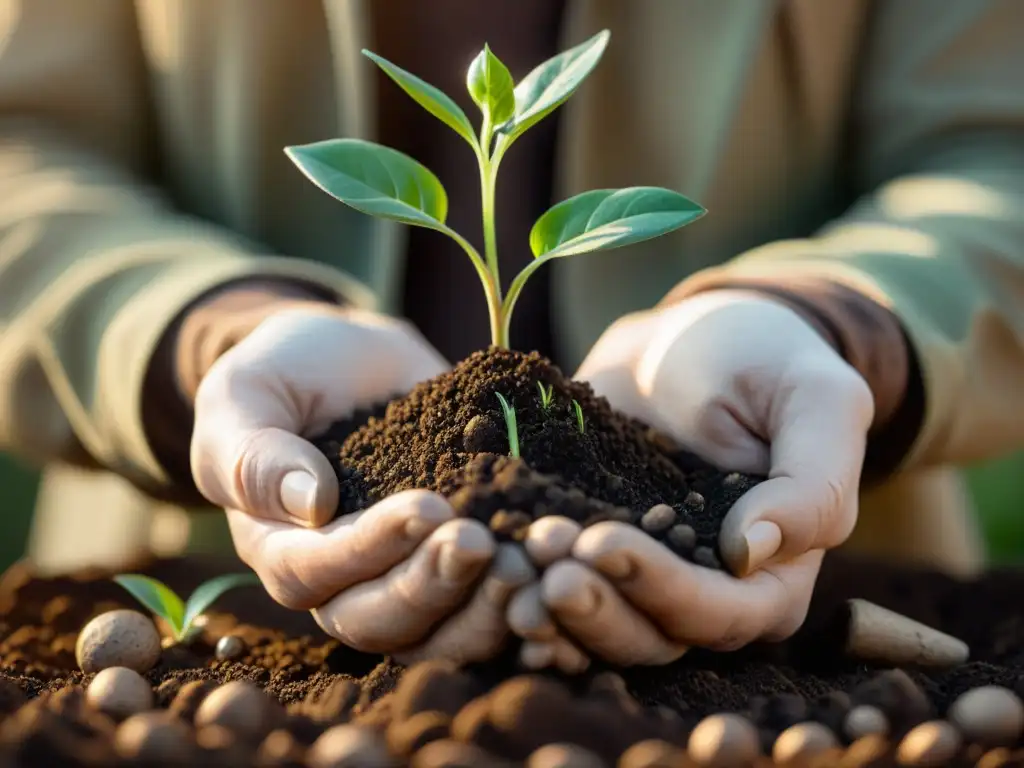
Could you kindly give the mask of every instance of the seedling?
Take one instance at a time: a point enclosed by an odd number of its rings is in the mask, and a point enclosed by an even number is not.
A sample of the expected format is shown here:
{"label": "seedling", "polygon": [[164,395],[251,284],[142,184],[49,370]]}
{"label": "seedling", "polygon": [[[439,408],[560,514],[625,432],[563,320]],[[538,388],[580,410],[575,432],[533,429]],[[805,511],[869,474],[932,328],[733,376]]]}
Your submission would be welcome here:
{"label": "seedling", "polygon": [[254,574],[230,574],[216,577],[200,585],[185,601],[166,585],[157,579],[137,574],[116,575],[113,580],[125,589],[147,608],[166,622],[171,629],[173,638],[178,643],[188,643],[199,629],[195,624],[196,620],[221,596],[230,589],[260,583]]}
{"label": "seedling", "polygon": [[503,295],[496,241],[495,192],[499,167],[507,151],[526,131],[564,103],[597,65],[611,36],[606,30],[542,63],[516,85],[508,69],[486,45],[468,68],[466,83],[471,98],[482,114],[478,132],[461,108],[445,93],[369,50],[362,51],[407,94],[466,141],[477,159],[482,197],[483,255],[461,234],[447,226],[448,200],[444,186],[430,170],[402,152],[361,139],[341,138],[285,148],[286,154],[317,187],[354,209],[370,215],[435,230],[455,240],[474,264],[486,297],[493,345],[504,348],[509,347],[509,328],[514,307],[530,275],[552,259],[620,247],[664,235],[698,219],[707,211],[675,191],[656,187],[592,190],[558,203],[536,221],[528,237],[534,259],[516,275]]}
{"label": "seedling", "polygon": [[520,454],[517,424],[517,420],[515,410],[501,393],[495,393],[500,403],[503,413],[506,425],[510,450],[510,455],[515,458],[519,458]]}
{"label": "seedling", "polygon": [[581,405],[577,400],[573,399],[572,401],[578,427],[581,434],[585,434],[585,424],[583,412]]}
{"label": "seedling", "polygon": [[553,385],[548,384],[546,388],[543,382],[538,381],[537,384],[540,393],[542,409],[546,411],[549,410],[553,402]]}

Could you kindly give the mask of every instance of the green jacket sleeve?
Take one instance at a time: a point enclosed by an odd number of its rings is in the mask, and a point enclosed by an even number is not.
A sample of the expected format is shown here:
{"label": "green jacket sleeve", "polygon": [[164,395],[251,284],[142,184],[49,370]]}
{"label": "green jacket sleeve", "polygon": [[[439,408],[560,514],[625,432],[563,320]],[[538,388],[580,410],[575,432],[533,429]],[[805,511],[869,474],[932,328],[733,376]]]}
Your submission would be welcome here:
{"label": "green jacket sleeve", "polygon": [[12,3],[0,0],[0,18],[18,28],[0,29],[0,448],[38,462],[62,461],[114,470],[143,487],[160,487],[167,480],[144,435],[140,410],[142,382],[155,346],[172,319],[193,300],[220,283],[242,277],[283,277],[309,283],[353,304],[373,305],[369,291],[325,265],[262,255],[257,247],[202,221],[177,213],[153,190],[141,184],[147,129],[145,82],[130,3]]}
{"label": "green jacket sleeve", "polygon": [[852,166],[863,195],[846,213],[810,238],[773,243],[746,253],[720,268],[695,277],[704,286],[747,280],[823,277],[858,290],[894,312],[903,325],[918,360],[925,391],[924,420],[903,466],[960,464],[995,456],[1024,445],[1024,89],[1024,50],[1019,37],[1024,25],[1024,4],[1010,0],[979,0],[935,3],[928,0],[893,0],[879,3],[867,32],[862,69],[851,116]]}

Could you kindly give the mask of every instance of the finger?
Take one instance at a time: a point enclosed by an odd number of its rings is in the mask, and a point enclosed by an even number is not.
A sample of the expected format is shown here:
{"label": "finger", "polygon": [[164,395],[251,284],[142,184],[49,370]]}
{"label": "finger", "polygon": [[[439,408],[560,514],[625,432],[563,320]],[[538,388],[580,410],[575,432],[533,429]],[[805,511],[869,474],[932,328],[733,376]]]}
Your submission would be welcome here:
{"label": "finger", "polygon": [[520,664],[528,670],[537,671],[549,668],[556,668],[567,674],[574,675],[581,674],[589,668],[591,661],[588,656],[563,637],[557,637],[549,641],[526,641],[520,649],[519,656]]}
{"label": "finger", "polygon": [[431,629],[463,603],[494,554],[495,544],[489,530],[478,521],[464,518],[449,521],[436,530],[408,559],[380,578],[353,586],[313,612],[314,617],[327,633],[362,651],[388,653],[422,641]]}
{"label": "finger", "polygon": [[543,603],[540,584],[533,583],[517,591],[510,601],[507,611],[507,622],[511,630],[521,638],[534,641],[545,641],[552,640],[559,635],[557,627]]}
{"label": "finger", "polygon": [[511,543],[505,543],[498,546],[491,566],[486,577],[465,608],[446,621],[421,645],[409,651],[394,655],[399,662],[407,665],[421,660],[439,658],[449,659],[461,664],[485,661],[496,655],[508,637],[509,631],[505,616],[508,601],[516,591],[528,584],[535,578],[536,572],[521,546]]}
{"label": "finger", "polygon": [[640,664],[665,664],[678,658],[687,650],[685,646],[669,640],[660,633],[657,628],[626,602],[606,580],[582,563],[571,560],[564,560],[555,564],[545,572],[541,584],[543,601],[553,617],[569,636],[590,653],[607,661],[625,666]]}
{"label": "finger", "polygon": [[566,517],[560,516],[547,516],[537,520],[528,527],[524,545],[532,560],[540,568],[544,568],[556,561],[565,558],[571,552],[572,546],[582,529],[580,524]]}
{"label": "finger", "polygon": [[[705,647],[723,645],[738,647],[752,641],[778,622],[778,616],[790,610],[792,587],[770,571],[760,571],[741,581],[722,571],[703,568],[680,558],[660,543],[632,526],[607,522],[585,529],[573,548],[573,557],[591,567],[613,586],[621,597],[675,643]],[[556,612],[556,618],[561,624],[565,619]]]}
{"label": "finger", "polygon": [[862,401],[871,395],[860,391],[860,380],[851,376],[840,384],[831,378],[828,386],[813,386],[813,379],[803,378],[772,416],[772,464],[768,480],[747,492],[733,507],[723,521],[720,537],[722,555],[732,572],[743,577],[773,559],[786,560],[815,548],[831,548],[843,542],[850,535],[856,520],[857,494],[871,412],[870,405]]}
{"label": "finger", "polygon": [[333,596],[357,583],[368,581],[381,576],[410,556],[425,539],[446,522],[454,519],[456,513],[441,495],[422,490],[411,490],[394,494],[363,512],[345,516],[320,529],[306,529],[285,523],[257,518],[238,510],[227,509],[227,517],[233,540],[240,558],[256,572],[273,598],[290,609],[305,610],[318,606]]}

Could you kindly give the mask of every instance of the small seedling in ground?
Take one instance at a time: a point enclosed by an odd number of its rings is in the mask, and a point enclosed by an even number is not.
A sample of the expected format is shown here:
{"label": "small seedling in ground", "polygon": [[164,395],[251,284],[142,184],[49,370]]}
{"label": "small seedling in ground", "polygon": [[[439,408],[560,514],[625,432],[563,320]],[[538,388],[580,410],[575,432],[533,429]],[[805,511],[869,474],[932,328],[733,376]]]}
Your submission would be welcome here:
{"label": "small seedling in ground", "polygon": [[506,425],[510,450],[510,455],[515,458],[519,458],[520,454],[517,424],[517,420],[515,410],[501,393],[495,393],[500,403],[503,413]]}
{"label": "small seedling in ground", "polygon": [[585,434],[585,424],[584,417],[581,405],[577,400],[573,399],[572,401],[578,427],[581,434]]}
{"label": "small seedling in ground", "polygon": [[546,411],[549,410],[553,402],[553,385],[548,384],[546,388],[544,383],[538,381],[537,384],[540,393],[542,409]]}
{"label": "small seedling in ground", "polygon": [[313,183],[336,199],[366,214],[434,230],[451,238],[466,252],[478,274],[487,300],[493,345],[508,349],[511,316],[525,283],[538,268],[552,259],[624,246],[664,235],[700,218],[706,210],[679,193],[658,187],[590,190],[555,205],[537,220],[528,237],[534,259],[515,276],[504,296],[500,278],[496,234],[495,192],[499,167],[508,149],[530,128],[567,101],[597,64],[611,37],[607,30],[539,65],[517,84],[506,67],[486,45],[469,67],[466,82],[469,93],[482,115],[478,132],[463,111],[447,94],[370,51],[362,51],[412,98],[466,141],[477,159],[481,188],[484,251],[482,255],[466,238],[446,225],[448,196],[438,177],[417,161],[393,149],[360,139],[344,138],[285,148],[286,154]]}
{"label": "small seedling in ground", "polygon": [[125,589],[147,608],[166,622],[171,629],[173,639],[179,643],[186,643],[193,639],[197,631],[196,620],[224,593],[236,587],[259,584],[257,577],[252,574],[230,574],[214,578],[200,585],[185,601],[164,583],[151,577],[135,574],[116,575],[113,580]]}

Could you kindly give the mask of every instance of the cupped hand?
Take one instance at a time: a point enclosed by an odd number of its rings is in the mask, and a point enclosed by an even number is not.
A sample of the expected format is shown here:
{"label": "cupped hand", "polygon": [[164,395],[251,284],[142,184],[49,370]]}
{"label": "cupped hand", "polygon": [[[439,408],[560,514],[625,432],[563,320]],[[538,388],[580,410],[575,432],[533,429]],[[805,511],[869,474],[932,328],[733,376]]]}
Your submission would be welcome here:
{"label": "cupped hand", "polygon": [[661,664],[678,657],[691,645],[729,651],[758,639],[787,638],[803,622],[824,551],[845,541],[856,522],[858,488],[868,430],[874,415],[873,399],[866,383],[800,315],[781,303],[747,292],[717,291],[687,299],[675,306],[623,318],[603,335],[577,373],[618,409],[650,423],[723,470],[763,475],[768,478],[743,495],[724,519],[718,544],[731,573],[706,569],[681,559],[633,526],[608,521],[584,530],[573,541],[570,554],[547,567],[531,607],[533,623],[525,626],[510,608],[510,621],[518,635],[542,637],[554,627],[583,651],[620,664]]}
{"label": "cupped hand", "polygon": [[492,655],[507,633],[504,604],[511,592],[534,576],[528,560],[498,549],[488,529],[474,520],[458,519],[443,497],[422,490],[397,494],[363,511],[332,520],[338,505],[338,482],[328,459],[307,439],[359,409],[407,392],[417,383],[445,371],[447,363],[405,322],[365,311],[314,304],[273,314],[215,362],[203,379],[196,394],[191,459],[195,484],[208,500],[226,509],[235,546],[241,558],[255,571],[272,597],[287,607],[311,611],[324,630],[361,651],[475,659]]}

